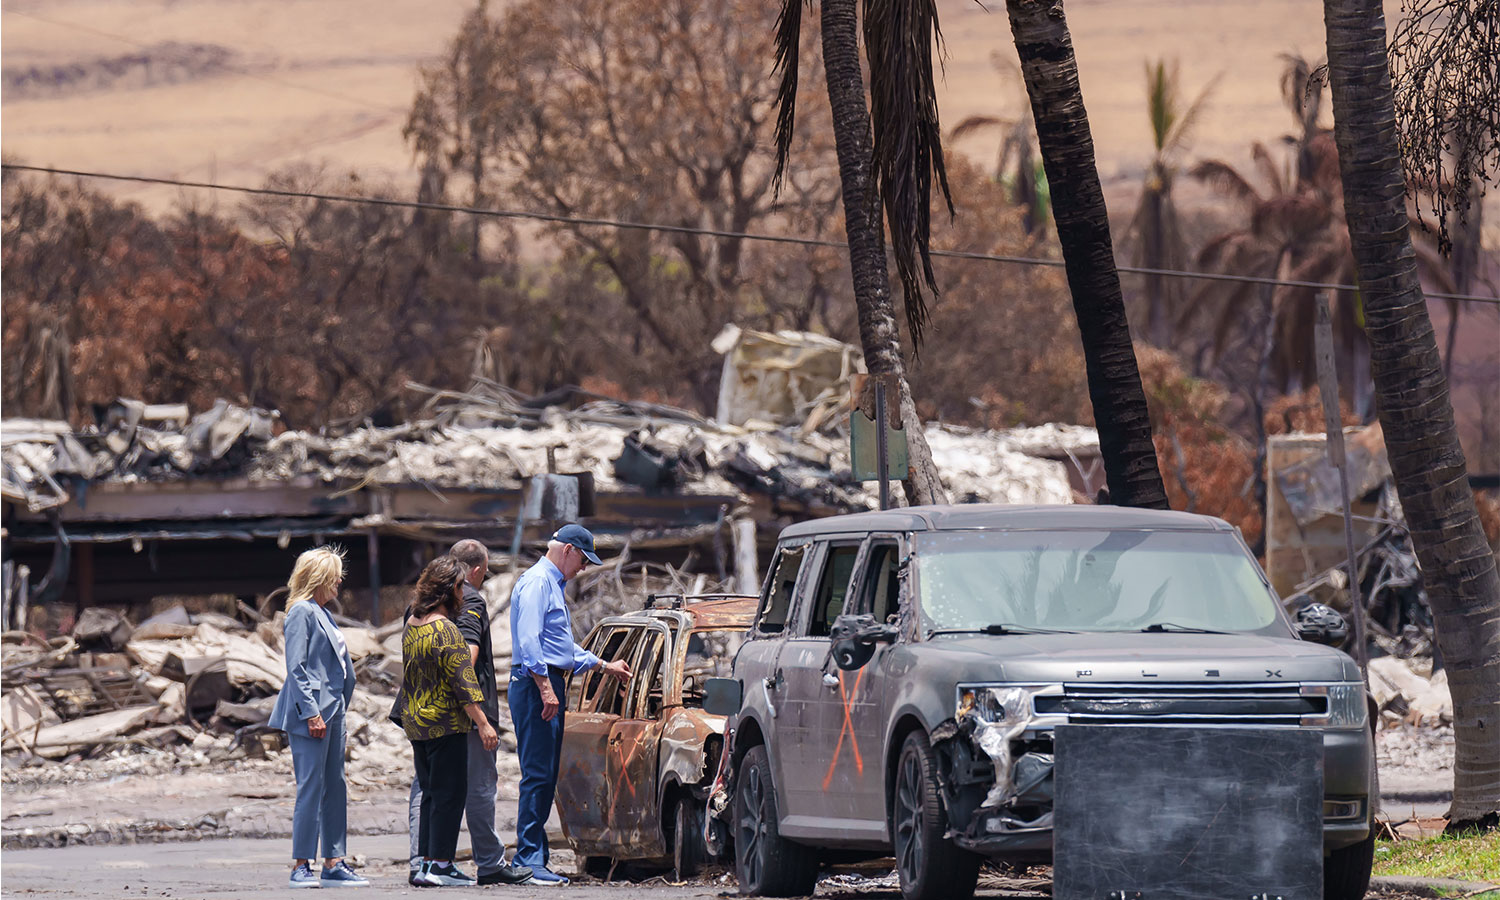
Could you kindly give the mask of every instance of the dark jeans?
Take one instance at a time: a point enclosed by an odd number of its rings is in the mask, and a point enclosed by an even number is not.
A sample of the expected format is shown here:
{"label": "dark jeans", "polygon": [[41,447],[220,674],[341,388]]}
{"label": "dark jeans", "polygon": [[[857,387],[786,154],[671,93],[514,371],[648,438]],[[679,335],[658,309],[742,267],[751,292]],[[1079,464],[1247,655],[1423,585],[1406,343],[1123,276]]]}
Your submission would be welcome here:
{"label": "dark jeans", "polygon": [[456,851],[467,791],[468,738],[466,733],[458,733],[438,738],[412,742],[417,779],[422,792],[418,844],[420,854],[428,860],[453,860]]}
{"label": "dark jeans", "polygon": [[[552,807],[559,770],[564,718],[562,707],[551,721],[543,721],[540,691],[530,673],[513,666],[508,691],[508,701],[516,734],[521,772],[517,816],[517,838],[512,863],[535,868],[547,866],[549,857],[545,828]],[[565,699],[564,677],[554,671],[548,677],[559,702]]]}

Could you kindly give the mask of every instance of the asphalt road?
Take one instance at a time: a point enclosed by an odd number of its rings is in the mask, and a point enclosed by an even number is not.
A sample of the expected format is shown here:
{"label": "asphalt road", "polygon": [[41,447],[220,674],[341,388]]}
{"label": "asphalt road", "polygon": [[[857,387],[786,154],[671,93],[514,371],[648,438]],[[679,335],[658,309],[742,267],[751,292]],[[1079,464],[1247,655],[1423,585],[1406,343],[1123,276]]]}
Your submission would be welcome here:
{"label": "asphalt road", "polygon": [[[286,898],[289,844],[286,839],[231,839],[153,844],[81,846],[65,848],[5,851],[0,869],[0,896],[57,900],[191,900],[195,898]],[[530,886],[456,889],[461,895],[484,891],[496,896],[523,898],[566,897],[576,900],[601,900],[649,895],[654,898],[721,898],[739,895],[734,880],[711,876],[704,882],[676,886],[659,877],[643,883],[578,881],[564,890]],[[419,891],[406,884],[405,835],[351,836],[349,846],[351,857],[372,883],[355,894],[362,897],[433,896],[433,890]],[[819,885],[817,897],[899,900],[899,890],[877,883],[832,881]],[[1016,886],[1004,887],[992,881],[978,896],[1044,900],[1048,895]],[[555,867],[564,872],[572,871],[571,853],[554,851]]]}

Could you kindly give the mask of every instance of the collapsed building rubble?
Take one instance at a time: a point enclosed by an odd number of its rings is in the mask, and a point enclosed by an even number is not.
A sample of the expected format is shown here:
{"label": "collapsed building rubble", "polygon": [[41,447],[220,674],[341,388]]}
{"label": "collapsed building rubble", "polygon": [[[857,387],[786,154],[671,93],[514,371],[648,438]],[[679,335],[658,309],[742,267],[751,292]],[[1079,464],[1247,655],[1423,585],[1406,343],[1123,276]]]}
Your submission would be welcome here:
{"label": "collapsed building rubble", "polygon": [[[349,590],[341,613],[378,624],[399,615],[401,599],[386,588],[411,582],[424,559],[457,537],[476,537],[513,558],[538,547],[562,517],[582,520],[609,550],[630,547],[638,562],[677,565],[694,553],[701,571],[724,583],[741,561],[764,559],[778,530],[791,521],[876,507],[878,490],[851,476],[846,423],[837,415],[778,424],[729,425],[663,405],[608,400],[578,390],[528,399],[493,383],[477,382],[466,392],[433,391],[422,421],[384,428],[361,425],[336,434],[281,430],[273,413],[221,404],[195,417],[124,400],[96,426],[73,430],[61,423],[6,420],[0,450],[7,550],[4,575],[5,627],[25,630],[31,612],[60,608],[34,631],[70,630],[75,616],[94,606],[126,607],[138,620],[155,611],[141,605],[156,595],[229,595],[222,613],[237,614],[235,599],[261,608],[302,548],[335,540],[347,549]],[[932,424],[927,435],[955,498],[966,501],[1065,503],[1089,494],[1097,477],[1098,441],[1093,429],[1065,426],[985,432]],[[824,410],[830,399],[826,388],[811,398]]]}
{"label": "collapsed building rubble", "polygon": [[[1417,558],[1412,546],[1386,454],[1382,429],[1378,422],[1365,427],[1346,429],[1346,451],[1355,552],[1355,572],[1371,648],[1370,685],[1383,710],[1435,721],[1451,720],[1451,701],[1447,701],[1446,674],[1440,667],[1433,673],[1435,635]],[[1314,602],[1333,606],[1347,618],[1357,613],[1352,609],[1339,473],[1327,457],[1324,434],[1289,434],[1270,437],[1267,458],[1268,493],[1266,559],[1267,575],[1292,612]],[[1476,489],[1484,479],[1471,475]]]}

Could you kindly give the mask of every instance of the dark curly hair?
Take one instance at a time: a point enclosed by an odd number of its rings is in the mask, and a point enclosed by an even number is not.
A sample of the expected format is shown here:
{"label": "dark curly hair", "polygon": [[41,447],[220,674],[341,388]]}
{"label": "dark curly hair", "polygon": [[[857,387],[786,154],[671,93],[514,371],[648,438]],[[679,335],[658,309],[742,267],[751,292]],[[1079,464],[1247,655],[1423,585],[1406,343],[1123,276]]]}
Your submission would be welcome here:
{"label": "dark curly hair", "polygon": [[457,598],[454,590],[464,580],[469,568],[450,554],[435,559],[423,569],[416,586],[416,595],[412,605],[412,618],[424,617],[436,610],[453,619],[457,612]]}

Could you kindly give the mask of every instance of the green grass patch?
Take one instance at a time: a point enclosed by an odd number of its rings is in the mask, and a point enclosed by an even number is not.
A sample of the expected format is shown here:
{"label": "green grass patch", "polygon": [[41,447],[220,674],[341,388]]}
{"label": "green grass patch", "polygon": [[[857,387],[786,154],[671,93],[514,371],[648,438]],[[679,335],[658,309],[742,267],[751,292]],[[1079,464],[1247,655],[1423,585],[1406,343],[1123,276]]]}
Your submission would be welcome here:
{"label": "green grass patch", "polygon": [[1500,831],[1469,832],[1458,835],[1440,835],[1432,837],[1391,842],[1382,840],[1376,843],[1374,875],[1397,875],[1493,882],[1500,881]]}

